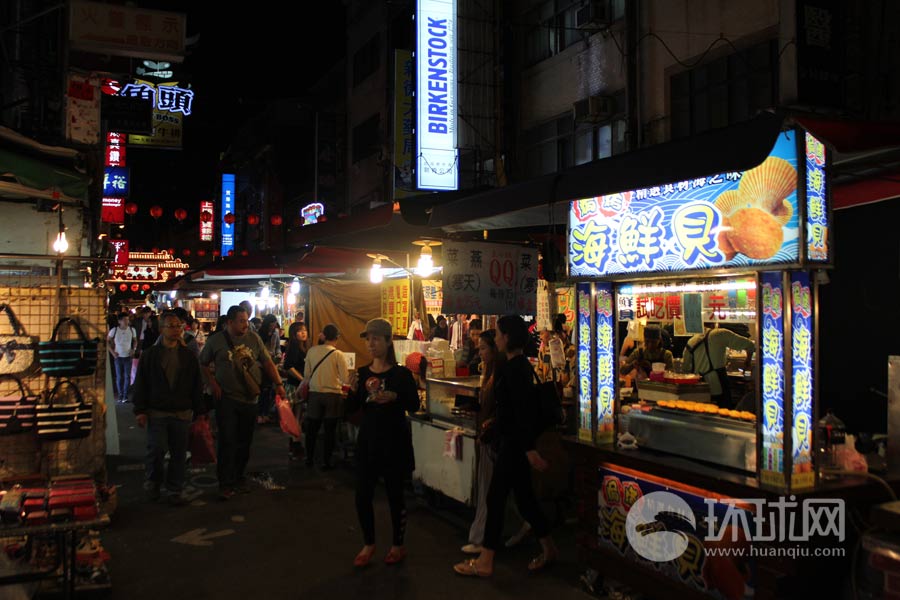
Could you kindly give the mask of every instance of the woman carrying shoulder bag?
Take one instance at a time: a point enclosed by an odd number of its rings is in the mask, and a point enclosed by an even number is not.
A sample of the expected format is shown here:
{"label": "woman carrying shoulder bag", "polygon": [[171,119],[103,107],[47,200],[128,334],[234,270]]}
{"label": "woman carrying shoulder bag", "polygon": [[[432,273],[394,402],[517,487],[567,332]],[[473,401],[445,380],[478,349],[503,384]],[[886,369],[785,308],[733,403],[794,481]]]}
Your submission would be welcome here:
{"label": "woman carrying shoulder bag", "polygon": [[400,563],[408,555],[404,543],[407,516],[404,502],[403,487],[415,468],[411,432],[405,414],[419,409],[419,400],[416,383],[411,372],[397,363],[392,342],[392,326],[386,319],[373,319],[367,323],[366,329],[360,336],[367,339],[367,347],[373,359],[371,364],[360,368],[350,376],[350,392],[347,398],[347,412],[352,413],[362,407],[362,417],[357,440],[357,462],[356,507],[364,539],[364,546],[354,560],[354,567],[366,567],[375,553],[375,523],[373,501],[375,488],[379,477],[384,479],[391,514],[393,529],[392,545],[384,560],[389,565]]}

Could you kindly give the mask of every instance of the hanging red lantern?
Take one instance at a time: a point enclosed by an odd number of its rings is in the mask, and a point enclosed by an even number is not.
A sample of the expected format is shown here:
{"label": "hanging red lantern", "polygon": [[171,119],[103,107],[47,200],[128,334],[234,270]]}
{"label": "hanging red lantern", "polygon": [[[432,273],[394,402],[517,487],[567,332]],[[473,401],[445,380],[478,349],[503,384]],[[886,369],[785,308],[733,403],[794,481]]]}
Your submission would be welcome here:
{"label": "hanging red lantern", "polygon": [[254,214],[251,214],[247,216],[247,223],[252,226],[255,226],[259,224],[260,219],[258,215]]}
{"label": "hanging red lantern", "polygon": [[213,254],[214,257],[219,257],[221,254],[222,253],[218,250],[214,250],[212,254]]}
{"label": "hanging red lantern", "polygon": [[159,219],[163,214],[163,208],[157,205],[155,205],[150,208],[150,212],[151,216],[155,219]]}
{"label": "hanging red lantern", "polygon": [[241,251],[241,256],[248,256],[249,254],[248,250],[245,249]]}
{"label": "hanging red lantern", "polygon": [[135,215],[138,211],[138,206],[135,202],[130,202],[125,204],[125,212],[129,215]]}
{"label": "hanging red lantern", "polygon": [[151,285],[144,283],[141,287],[142,290],[146,291],[150,290]]}
{"label": "hanging red lantern", "polygon": [[270,221],[271,225],[277,227],[282,225],[283,221],[283,219],[281,215],[273,215],[270,217]]}
{"label": "hanging red lantern", "polygon": [[204,257],[206,254],[206,250],[204,249],[200,249],[197,251],[197,255],[201,257]]}
{"label": "hanging red lantern", "polygon": [[189,249],[184,249],[183,254],[185,256],[190,256],[191,254],[191,250]]}
{"label": "hanging red lantern", "polygon": [[226,224],[230,225],[234,224],[235,220],[235,216],[231,213],[226,213],[223,218],[223,219]]}
{"label": "hanging red lantern", "polygon": [[157,247],[153,247],[152,249],[152,253],[156,254],[160,252],[160,249]]}
{"label": "hanging red lantern", "polygon": [[127,284],[123,283],[119,285],[119,290],[123,292],[125,292],[128,288]]}
{"label": "hanging red lantern", "polygon": [[167,251],[169,254],[174,256],[175,252],[174,248],[171,247],[167,249]]}
{"label": "hanging red lantern", "polygon": [[318,216],[316,222],[319,223],[323,223],[327,221],[327,217],[324,215]]}
{"label": "hanging red lantern", "polygon": [[132,284],[130,289],[131,289],[132,292],[136,292],[139,291],[140,288],[138,284]]}
{"label": "hanging red lantern", "polygon": [[211,212],[207,211],[203,211],[202,213],[201,211],[200,218],[201,222],[205,223],[209,223],[213,220],[213,216]]}
{"label": "hanging red lantern", "polygon": [[187,211],[182,208],[178,208],[180,209],[176,209],[174,213],[175,217],[178,221],[183,221],[186,219],[187,215]]}

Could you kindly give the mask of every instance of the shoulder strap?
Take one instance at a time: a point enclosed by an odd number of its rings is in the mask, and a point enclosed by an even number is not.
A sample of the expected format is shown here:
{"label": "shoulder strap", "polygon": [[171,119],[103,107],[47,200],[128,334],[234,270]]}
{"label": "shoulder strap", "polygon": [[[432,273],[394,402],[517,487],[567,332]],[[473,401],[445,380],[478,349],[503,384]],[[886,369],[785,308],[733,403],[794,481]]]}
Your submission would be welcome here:
{"label": "shoulder strap", "polygon": [[230,336],[227,331],[228,330],[222,329],[222,333],[224,336],[228,345],[231,350],[234,350],[234,345],[232,340]]}
{"label": "shoulder strap", "polygon": [[50,341],[57,341],[59,330],[62,324],[69,323],[73,326],[80,339],[86,342],[88,339],[77,322],[71,317],[63,317],[58,321],[53,330]]}
{"label": "shoulder strap", "polygon": [[19,336],[20,335],[27,335],[22,325],[17,318],[11,307],[7,304],[0,304],[0,309],[7,315],[13,330],[13,335]]}
{"label": "shoulder strap", "polygon": [[327,353],[326,354],[315,366],[311,372],[309,378],[310,379],[311,379],[317,369],[324,361],[329,356],[337,350],[333,349]]}

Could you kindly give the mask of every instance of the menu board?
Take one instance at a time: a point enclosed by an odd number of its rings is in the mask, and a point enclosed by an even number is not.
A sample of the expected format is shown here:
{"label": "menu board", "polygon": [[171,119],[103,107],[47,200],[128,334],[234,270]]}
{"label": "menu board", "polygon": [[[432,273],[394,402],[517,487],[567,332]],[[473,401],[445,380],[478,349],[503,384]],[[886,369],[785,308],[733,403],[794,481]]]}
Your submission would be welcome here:
{"label": "menu board", "polygon": [[756,267],[773,264],[799,263],[799,225],[797,191],[798,180],[797,131],[787,131],[780,135],[766,160],[749,171],[722,173],[664,185],[573,201],[570,206],[568,252],[570,275],[574,277],[600,277],[610,275],[665,273],[727,267]]}
{"label": "menu board", "polygon": [[459,243],[447,242],[443,248],[443,311],[448,314],[465,313],[504,315],[503,314],[535,315],[536,311],[538,257],[536,249],[502,244],[480,243]]}
{"label": "menu board", "polygon": [[410,292],[408,278],[394,280],[386,280],[382,283],[381,292],[381,316],[390,322],[393,330],[396,334],[405,337],[409,327]]}

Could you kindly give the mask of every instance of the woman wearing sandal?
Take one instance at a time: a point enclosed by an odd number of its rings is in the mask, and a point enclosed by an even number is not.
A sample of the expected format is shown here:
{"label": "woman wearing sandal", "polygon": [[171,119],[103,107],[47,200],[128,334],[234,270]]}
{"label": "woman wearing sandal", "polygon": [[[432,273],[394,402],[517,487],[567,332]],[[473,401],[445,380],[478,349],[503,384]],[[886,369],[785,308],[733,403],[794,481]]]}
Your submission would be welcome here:
{"label": "woman wearing sandal", "polygon": [[478,557],[455,565],[454,569],[459,575],[489,577],[493,572],[495,551],[500,545],[506,501],[510,491],[514,493],[519,512],[531,526],[542,547],[542,554],[531,561],[527,568],[531,571],[538,571],[552,564],[558,556],[558,550],[550,536],[548,520],[541,510],[532,487],[531,468],[540,471],[547,470],[548,464],[535,449],[537,433],[536,404],[533,400],[533,370],[523,352],[528,338],[527,327],[520,316],[510,315],[499,318],[497,325],[496,343],[499,352],[506,352],[507,362],[498,371],[494,388],[494,397],[496,405],[496,426],[499,439],[499,449],[487,497],[487,516],[482,550]]}
{"label": "woman wearing sandal", "polygon": [[386,319],[373,319],[367,323],[366,329],[360,336],[367,339],[367,347],[373,359],[371,363],[350,374],[349,391],[345,413],[350,414],[362,407],[363,414],[357,440],[357,466],[356,507],[365,544],[354,560],[354,567],[366,567],[375,553],[375,523],[373,501],[376,484],[379,477],[383,477],[390,507],[393,529],[393,543],[383,562],[391,566],[404,560],[407,554],[404,544],[406,517],[403,486],[414,470],[414,458],[410,428],[406,419],[406,411],[415,412],[420,407],[416,384],[411,371],[397,364],[392,339],[392,327]]}

